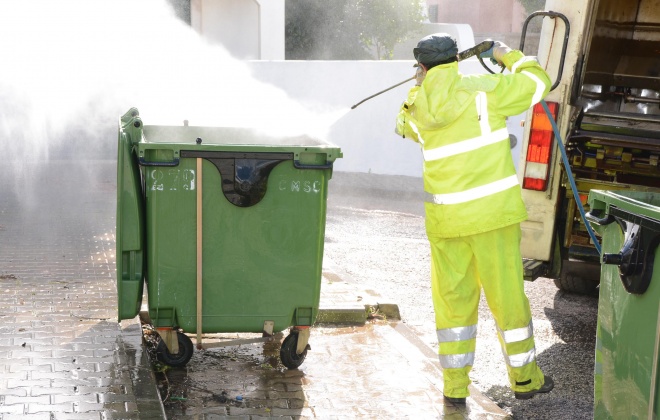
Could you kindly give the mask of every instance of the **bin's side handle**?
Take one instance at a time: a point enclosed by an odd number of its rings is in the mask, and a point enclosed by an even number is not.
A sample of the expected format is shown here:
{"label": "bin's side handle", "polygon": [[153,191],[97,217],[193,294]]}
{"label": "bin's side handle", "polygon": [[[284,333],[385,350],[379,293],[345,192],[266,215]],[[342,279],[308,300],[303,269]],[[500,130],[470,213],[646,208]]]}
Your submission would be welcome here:
{"label": "bin's side handle", "polygon": [[300,169],[331,169],[333,166],[333,162],[326,162],[326,164],[320,165],[315,165],[303,164],[298,160],[294,160],[293,163],[295,168]]}
{"label": "bin's side handle", "polygon": [[598,215],[594,214],[594,211],[590,211],[585,214],[586,218],[590,221],[602,226],[608,225],[616,221],[615,217],[610,214],[608,214],[604,217],[598,217]]}
{"label": "bin's side handle", "polygon": [[652,279],[656,249],[660,244],[660,221],[641,215],[632,213],[614,206],[610,206],[609,214],[620,224],[625,235],[621,250],[617,254],[602,253],[602,263],[615,265],[619,266],[619,273],[622,284],[626,291],[633,294],[641,294],[645,293]]}
{"label": "bin's side handle", "polygon": [[142,166],[163,166],[167,167],[178,166],[180,161],[178,157],[173,159],[172,161],[166,162],[146,161],[144,157],[139,157],[139,164]]}

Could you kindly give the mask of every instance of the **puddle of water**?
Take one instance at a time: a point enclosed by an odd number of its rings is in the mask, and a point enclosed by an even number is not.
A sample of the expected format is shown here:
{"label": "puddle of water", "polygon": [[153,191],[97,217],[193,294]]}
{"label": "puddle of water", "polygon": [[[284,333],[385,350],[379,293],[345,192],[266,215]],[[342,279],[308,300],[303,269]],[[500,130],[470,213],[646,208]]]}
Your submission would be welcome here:
{"label": "puddle of water", "polygon": [[[290,408],[288,401],[284,407],[281,400],[272,400],[273,393],[287,392],[287,382],[292,375],[281,363],[279,355],[283,333],[277,333],[273,342],[224,347],[205,350],[196,350],[186,367],[176,368],[167,367],[154,363],[159,390],[168,416],[187,416],[202,411],[229,414],[232,409],[250,410],[267,415],[273,408]],[[300,386],[304,374],[300,371],[294,371],[295,382]],[[155,348],[152,333],[146,335],[150,347]],[[255,338],[256,335],[242,334],[240,338]],[[211,338],[204,341],[210,342],[219,340]]]}

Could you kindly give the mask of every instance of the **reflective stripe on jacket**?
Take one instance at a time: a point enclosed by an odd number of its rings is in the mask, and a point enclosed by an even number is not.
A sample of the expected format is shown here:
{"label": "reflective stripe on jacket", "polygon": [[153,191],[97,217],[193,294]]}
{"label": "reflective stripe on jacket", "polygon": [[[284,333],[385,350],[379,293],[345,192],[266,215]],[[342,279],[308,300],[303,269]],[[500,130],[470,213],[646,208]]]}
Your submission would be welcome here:
{"label": "reflective stripe on jacket", "polygon": [[506,126],[506,117],[520,114],[542,99],[548,92],[550,85],[548,75],[533,57],[527,57],[515,49],[502,57],[511,74],[490,74],[466,76],[458,72],[458,62],[437,66],[429,70],[422,85],[411,88],[397,119],[396,133],[420,143],[424,158],[424,184],[428,199],[425,205],[427,234],[431,237],[447,238],[481,233],[520,222],[527,217],[509,145],[509,136]]}

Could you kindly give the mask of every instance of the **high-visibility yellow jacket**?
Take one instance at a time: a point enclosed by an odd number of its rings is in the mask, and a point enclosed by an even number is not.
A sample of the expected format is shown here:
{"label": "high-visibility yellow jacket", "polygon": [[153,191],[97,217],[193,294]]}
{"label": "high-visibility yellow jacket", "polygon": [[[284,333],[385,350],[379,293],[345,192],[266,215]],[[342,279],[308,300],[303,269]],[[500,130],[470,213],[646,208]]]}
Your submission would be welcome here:
{"label": "high-visibility yellow jacket", "polygon": [[429,237],[447,238],[463,236],[489,231],[526,220],[527,216],[510,150],[509,135],[506,125],[506,117],[518,115],[541,100],[548,92],[551,85],[548,75],[533,57],[528,57],[518,50],[512,50],[501,59],[512,74],[462,75],[456,62],[437,66],[428,71],[422,84],[411,89],[397,117],[396,132],[421,144],[424,160],[424,187],[427,194],[426,211],[426,229]]}

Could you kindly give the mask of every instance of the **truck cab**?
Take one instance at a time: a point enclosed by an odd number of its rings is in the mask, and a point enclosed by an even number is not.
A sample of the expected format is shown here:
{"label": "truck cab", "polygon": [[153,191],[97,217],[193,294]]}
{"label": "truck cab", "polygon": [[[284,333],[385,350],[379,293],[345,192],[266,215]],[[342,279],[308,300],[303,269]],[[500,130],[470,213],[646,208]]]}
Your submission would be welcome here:
{"label": "truck cab", "polygon": [[[588,212],[587,197],[590,189],[611,190],[660,191],[660,168],[658,164],[660,153],[660,9],[656,0],[547,0],[544,11],[531,14],[530,19],[542,19],[537,57],[555,84],[545,100],[556,121],[561,138],[556,138],[541,104],[529,111],[526,120],[519,165],[519,176],[529,217],[522,225],[522,253],[525,260],[525,276],[527,280],[543,277],[553,278],[560,289],[587,294],[595,292],[599,281],[599,255],[581,217],[569,180],[570,172],[574,178],[579,199]],[[564,142],[569,172],[557,146],[558,141]],[[524,29],[521,48],[526,40]]]}

